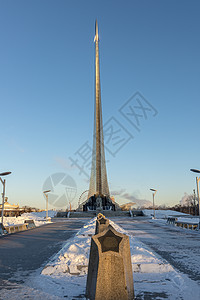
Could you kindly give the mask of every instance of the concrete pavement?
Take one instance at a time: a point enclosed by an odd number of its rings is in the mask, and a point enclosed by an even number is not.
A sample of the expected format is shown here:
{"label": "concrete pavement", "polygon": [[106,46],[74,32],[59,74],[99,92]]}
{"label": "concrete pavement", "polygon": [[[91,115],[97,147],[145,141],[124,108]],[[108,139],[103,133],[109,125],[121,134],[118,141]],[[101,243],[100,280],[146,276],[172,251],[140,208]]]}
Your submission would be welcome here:
{"label": "concrete pavement", "polygon": [[[60,222],[58,221],[30,230],[0,237],[0,289],[5,287],[6,282],[8,283],[9,279],[12,278],[12,282],[18,282],[23,283],[26,276],[30,275],[30,271],[31,272],[46,264],[45,263],[49,260],[51,256],[58,252],[61,248],[63,243],[77,232],[89,219],[62,219]],[[21,272],[22,276],[18,276]]]}
{"label": "concrete pavement", "polygon": [[150,248],[159,255],[166,260],[174,267],[181,272],[187,275],[191,279],[200,283],[200,267],[199,269],[200,261],[200,232],[184,229],[178,228],[171,225],[167,225],[165,221],[154,221],[144,217],[140,217],[136,218],[120,219],[115,218],[111,219],[115,222]]}

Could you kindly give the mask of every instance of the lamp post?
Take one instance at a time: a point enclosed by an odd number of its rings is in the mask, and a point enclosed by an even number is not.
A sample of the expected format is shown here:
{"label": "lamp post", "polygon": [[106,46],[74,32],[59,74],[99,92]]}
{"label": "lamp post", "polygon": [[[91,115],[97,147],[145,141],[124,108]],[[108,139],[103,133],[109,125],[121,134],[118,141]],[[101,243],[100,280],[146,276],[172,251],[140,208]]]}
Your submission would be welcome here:
{"label": "lamp post", "polygon": [[71,202],[69,202],[70,206],[70,213],[72,209]]}
{"label": "lamp post", "polygon": [[193,189],[193,197],[194,203],[195,213],[195,217],[197,213],[196,208],[196,198],[195,189]]}
{"label": "lamp post", "polygon": [[52,191],[51,190],[47,190],[42,193],[45,195],[46,199],[46,221],[48,218],[48,193]]}
{"label": "lamp post", "polygon": [[154,216],[154,220],[155,218],[155,203],[154,198],[157,191],[157,190],[151,188],[150,190],[154,192],[153,195],[153,202]]}
{"label": "lamp post", "polygon": [[3,226],[3,219],[4,209],[5,195],[5,185],[6,181],[4,178],[4,181],[1,177],[4,176],[11,174],[11,172],[3,172],[5,173],[0,173],[0,179],[1,182],[3,186],[2,201],[2,207],[1,218],[1,222]]}
{"label": "lamp post", "polygon": [[[200,204],[199,189],[199,185],[200,177],[196,177],[197,191],[198,205],[198,214],[200,217]],[[200,170],[196,169],[191,169],[189,170],[195,173],[200,173]]]}

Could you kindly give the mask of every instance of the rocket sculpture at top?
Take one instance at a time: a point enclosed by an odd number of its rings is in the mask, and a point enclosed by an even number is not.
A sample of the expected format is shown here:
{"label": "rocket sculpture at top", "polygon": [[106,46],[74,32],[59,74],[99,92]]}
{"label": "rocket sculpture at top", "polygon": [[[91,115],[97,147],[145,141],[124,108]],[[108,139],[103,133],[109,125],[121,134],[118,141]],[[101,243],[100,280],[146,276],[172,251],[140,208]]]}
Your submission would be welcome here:
{"label": "rocket sculpture at top", "polygon": [[94,40],[95,44],[95,111],[94,126],[93,149],[92,166],[91,170],[90,185],[89,189],[88,198],[94,195],[97,197],[100,196],[109,197],[109,191],[107,179],[106,165],[105,161],[104,144],[103,132],[102,113],[101,99],[100,78],[99,53],[99,42],[98,25],[96,20],[95,29],[95,36]]}

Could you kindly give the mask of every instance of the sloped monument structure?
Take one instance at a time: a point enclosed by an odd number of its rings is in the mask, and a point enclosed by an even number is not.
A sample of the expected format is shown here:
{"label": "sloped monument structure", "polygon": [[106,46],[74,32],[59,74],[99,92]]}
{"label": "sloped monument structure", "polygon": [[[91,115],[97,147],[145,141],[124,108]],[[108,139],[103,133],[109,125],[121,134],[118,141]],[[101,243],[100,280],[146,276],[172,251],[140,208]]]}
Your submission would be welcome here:
{"label": "sloped monument structure", "polygon": [[113,202],[110,197],[110,194],[108,184],[106,167],[104,145],[103,129],[102,114],[101,95],[100,80],[100,75],[99,52],[99,42],[98,25],[96,20],[95,31],[95,36],[94,40],[95,44],[95,105],[94,124],[93,147],[92,163],[89,189],[87,201],[82,206],[84,211],[116,210],[120,209],[118,204]]}
{"label": "sloped monument structure", "polygon": [[86,289],[86,298],[92,300],[133,300],[134,296],[133,275],[132,270],[130,248],[129,237],[126,235],[118,232],[109,224],[105,230],[96,234],[92,236],[91,243]]}

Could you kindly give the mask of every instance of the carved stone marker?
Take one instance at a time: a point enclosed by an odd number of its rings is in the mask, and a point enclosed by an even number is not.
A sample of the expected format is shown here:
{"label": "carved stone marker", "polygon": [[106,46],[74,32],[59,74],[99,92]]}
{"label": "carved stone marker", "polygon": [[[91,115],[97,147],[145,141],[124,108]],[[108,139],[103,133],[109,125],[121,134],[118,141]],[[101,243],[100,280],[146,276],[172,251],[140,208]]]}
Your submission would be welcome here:
{"label": "carved stone marker", "polygon": [[97,218],[96,223],[95,235],[96,234],[97,234],[105,230],[106,230],[109,225],[109,220],[107,219],[102,215],[101,217]]}
{"label": "carved stone marker", "polygon": [[105,217],[102,213],[98,213],[97,218],[97,220],[103,218],[101,217],[105,218]]}
{"label": "carved stone marker", "polygon": [[87,282],[86,289],[86,297],[91,300],[130,300],[134,299],[134,294],[133,279],[130,250],[129,237],[116,231],[110,224],[107,229],[93,236],[91,240],[90,256],[89,261]]}

